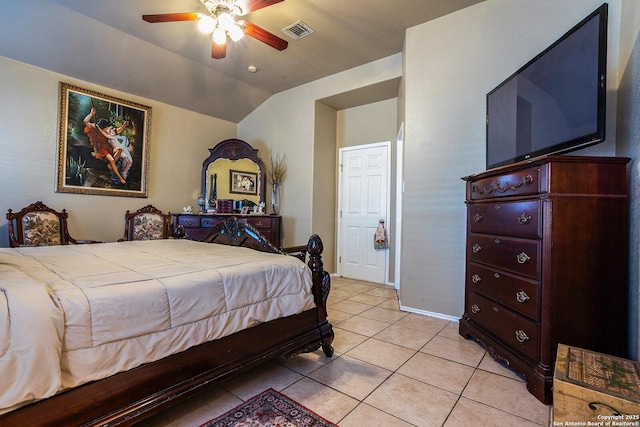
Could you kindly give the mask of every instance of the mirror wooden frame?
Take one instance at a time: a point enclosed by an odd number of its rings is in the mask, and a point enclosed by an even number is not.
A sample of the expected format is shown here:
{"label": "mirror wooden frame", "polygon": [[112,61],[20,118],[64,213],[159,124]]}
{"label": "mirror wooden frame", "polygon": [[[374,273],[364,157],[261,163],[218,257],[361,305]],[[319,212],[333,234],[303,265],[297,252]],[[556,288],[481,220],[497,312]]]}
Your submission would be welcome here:
{"label": "mirror wooden frame", "polygon": [[203,161],[201,180],[201,188],[202,194],[208,197],[207,192],[208,168],[211,163],[218,159],[238,160],[243,159],[248,159],[252,161],[258,166],[260,173],[258,178],[259,182],[259,197],[261,202],[265,202],[266,176],[266,171],[263,162],[258,156],[258,150],[253,148],[249,143],[239,139],[227,139],[220,142],[214,147],[209,149],[210,155]]}

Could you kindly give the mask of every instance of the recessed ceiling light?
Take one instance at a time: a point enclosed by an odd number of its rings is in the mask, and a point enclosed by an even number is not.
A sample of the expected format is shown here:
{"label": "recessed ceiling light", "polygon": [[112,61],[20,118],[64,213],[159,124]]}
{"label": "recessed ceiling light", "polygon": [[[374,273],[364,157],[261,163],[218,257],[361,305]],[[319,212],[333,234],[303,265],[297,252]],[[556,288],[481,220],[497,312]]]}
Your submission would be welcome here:
{"label": "recessed ceiling light", "polygon": [[258,70],[258,68],[254,65],[249,65],[248,67],[248,71],[252,73],[256,73]]}

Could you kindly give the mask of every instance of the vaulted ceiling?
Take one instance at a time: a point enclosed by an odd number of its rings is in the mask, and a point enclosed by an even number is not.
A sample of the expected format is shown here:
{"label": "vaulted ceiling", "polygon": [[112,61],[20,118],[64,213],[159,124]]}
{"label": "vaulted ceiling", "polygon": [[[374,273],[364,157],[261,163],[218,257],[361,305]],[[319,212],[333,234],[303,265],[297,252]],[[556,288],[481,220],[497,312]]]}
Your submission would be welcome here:
{"label": "vaulted ceiling", "polygon": [[[285,0],[248,14],[244,18],[289,42],[287,50],[278,51],[250,36],[229,44],[225,59],[211,59],[211,37],[199,32],[195,21],[148,24],[142,20],[141,15],[180,12],[207,12],[200,0],[3,0],[0,6],[0,55],[104,86],[178,106],[234,122],[238,122],[273,94],[330,75],[401,52],[406,29],[483,1],[479,0]],[[315,32],[299,40],[295,40],[281,31],[297,21],[302,21]],[[248,66],[256,66],[257,72],[249,72]],[[344,99],[335,99],[337,105],[344,104]]]}

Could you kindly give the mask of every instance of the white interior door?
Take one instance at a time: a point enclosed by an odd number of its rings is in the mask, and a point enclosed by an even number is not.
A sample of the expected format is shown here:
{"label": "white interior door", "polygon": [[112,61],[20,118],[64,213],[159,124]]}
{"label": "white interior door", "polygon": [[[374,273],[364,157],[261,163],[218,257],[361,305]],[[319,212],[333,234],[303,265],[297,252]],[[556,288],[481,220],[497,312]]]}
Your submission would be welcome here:
{"label": "white interior door", "polygon": [[387,284],[388,249],[377,250],[374,247],[374,235],[380,220],[385,221],[385,228],[389,229],[388,219],[389,205],[389,182],[390,142],[359,146],[340,149],[339,223],[338,244],[338,272],[341,276],[379,283]]}

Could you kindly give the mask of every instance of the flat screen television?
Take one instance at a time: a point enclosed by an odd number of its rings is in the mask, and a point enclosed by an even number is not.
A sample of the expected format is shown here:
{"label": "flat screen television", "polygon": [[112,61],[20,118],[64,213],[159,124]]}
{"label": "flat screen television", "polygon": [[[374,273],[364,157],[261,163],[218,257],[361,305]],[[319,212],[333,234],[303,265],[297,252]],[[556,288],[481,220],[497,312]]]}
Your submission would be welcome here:
{"label": "flat screen television", "polygon": [[526,64],[498,86],[487,94],[486,141],[486,161],[488,169],[548,154],[567,152],[605,141],[605,122],[607,17],[608,7],[605,3],[549,47]]}

